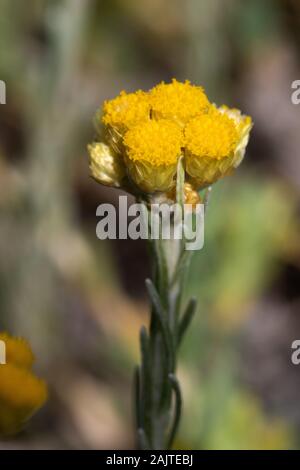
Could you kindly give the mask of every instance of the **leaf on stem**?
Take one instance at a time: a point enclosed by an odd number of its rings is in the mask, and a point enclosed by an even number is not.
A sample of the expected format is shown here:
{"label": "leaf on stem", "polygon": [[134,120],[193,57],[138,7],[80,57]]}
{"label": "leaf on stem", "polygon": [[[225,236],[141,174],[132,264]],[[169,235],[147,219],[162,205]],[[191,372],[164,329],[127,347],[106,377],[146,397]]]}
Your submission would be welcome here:
{"label": "leaf on stem", "polygon": [[168,378],[171,384],[172,390],[174,391],[175,399],[175,410],[174,419],[169,438],[168,443],[168,449],[171,449],[178,427],[180,421],[182,405],[182,399],[180,387],[179,383],[177,379],[174,374],[169,374]]}
{"label": "leaf on stem", "polygon": [[140,332],[141,359],[141,366],[140,377],[141,382],[140,385],[140,397],[142,417],[142,423],[144,427],[147,427],[147,413],[151,406],[151,396],[150,392],[151,388],[151,364],[150,355],[149,340],[146,328],[143,325]]}
{"label": "leaf on stem", "polygon": [[140,450],[150,450],[150,446],[147,439],[145,432],[143,428],[140,428],[137,430],[137,434],[138,446]]}
{"label": "leaf on stem", "polygon": [[165,345],[169,371],[173,371],[175,362],[174,361],[174,354],[172,338],[170,330],[166,319],[166,315],[162,306],[160,298],[156,288],[153,283],[150,279],[146,279],[146,287],[153,307],[153,311],[158,321]]}
{"label": "leaf on stem", "polygon": [[179,346],[186,331],[196,311],[197,305],[197,301],[194,297],[192,298],[191,298],[188,304],[180,322],[178,332],[178,346]]}
{"label": "leaf on stem", "polygon": [[138,429],[142,424],[143,420],[142,414],[141,403],[141,392],[140,373],[140,369],[137,365],[134,371],[134,395],[135,415]]}

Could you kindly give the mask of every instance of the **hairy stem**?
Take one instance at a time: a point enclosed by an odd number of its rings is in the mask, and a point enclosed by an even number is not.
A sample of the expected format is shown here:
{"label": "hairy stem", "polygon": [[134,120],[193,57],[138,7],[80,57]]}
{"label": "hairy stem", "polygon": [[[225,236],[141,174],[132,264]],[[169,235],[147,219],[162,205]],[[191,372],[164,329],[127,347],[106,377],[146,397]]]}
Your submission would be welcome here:
{"label": "hairy stem", "polygon": [[[150,251],[153,264],[153,281],[146,279],[146,285],[151,303],[151,316],[149,333],[142,327],[141,334],[141,366],[137,369],[138,377],[136,377],[136,404],[138,428],[137,433],[139,448],[144,449],[164,450],[172,447],[180,420],[182,403],[180,387],[176,374],[177,353],[183,336],[193,316],[196,306],[195,300],[191,299],[185,311],[181,315],[181,308],[185,279],[192,252],[185,252],[185,240],[174,237],[168,240],[163,239],[161,227],[164,222],[162,215],[158,222],[160,238],[150,240]],[[181,157],[177,167],[176,202],[184,209],[184,169]],[[174,214],[173,223],[173,229],[182,227],[183,219],[178,219]],[[146,207],[151,200],[145,201]]]}
{"label": "hairy stem", "polygon": [[[173,276],[174,256],[177,252],[176,266],[181,252],[180,247],[173,246],[171,250],[166,247],[165,240],[154,240],[155,246],[153,250],[155,267],[153,281],[147,279],[146,284],[152,305],[149,338],[144,327],[141,331],[141,342],[142,364],[140,370],[140,385],[137,398],[138,404],[136,408],[141,416],[138,433],[143,439],[139,439],[139,447],[146,445],[152,449],[159,450],[171,447],[176,433],[180,418],[181,404],[180,386],[176,377],[176,370],[177,354],[179,343],[181,322],[180,317],[181,301],[183,286],[184,270],[174,283],[170,281]],[[177,240],[172,243],[183,243]],[[181,327],[182,332],[186,330]]]}

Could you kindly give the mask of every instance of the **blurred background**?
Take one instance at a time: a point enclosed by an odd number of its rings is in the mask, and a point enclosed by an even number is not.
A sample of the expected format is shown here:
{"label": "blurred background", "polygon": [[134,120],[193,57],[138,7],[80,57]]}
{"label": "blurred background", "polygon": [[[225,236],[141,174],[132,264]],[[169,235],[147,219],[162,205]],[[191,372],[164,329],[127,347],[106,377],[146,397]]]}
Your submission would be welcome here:
{"label": "blurred background", "polygon": [[140,326],[148,323],[148,306],[143,279],[150,274],[145,242],[128,240],[100,241],[96,238],[96,207],[103,202],[117,203],[120,192],[98,185],[89,176],[86,146],[93,138],[92,116],[104,100],[112,98],[122,90],[149,89],[161,80],[186,79],[204,86],[211,101],[239,108],[252,116],[255,124],[246,158],[236,174],[214,186],[206,219],[204,250],[196,253],[188,282],[188,293],[199,297],[198,313],[182,347],[179,373],[184,395],[184,414],[176,445],[177,449],[281,449],[300,448],[300,368],[291,363],[291,343],[300,337],[300,219],[300,107],[291,103],[291,83],[300,77],[300,2],[296,0],[134,0],[0,0],[0,77],[7,85],[7,105],[0,105],[0,329],[29,338],[36,355],[36,371],[49,382],[51,396],[47,404],[18,437],[0,442],[0,448],[99,449],[125,449],[134,447],[131,388],[132,370],[139,359],[138,334]]}

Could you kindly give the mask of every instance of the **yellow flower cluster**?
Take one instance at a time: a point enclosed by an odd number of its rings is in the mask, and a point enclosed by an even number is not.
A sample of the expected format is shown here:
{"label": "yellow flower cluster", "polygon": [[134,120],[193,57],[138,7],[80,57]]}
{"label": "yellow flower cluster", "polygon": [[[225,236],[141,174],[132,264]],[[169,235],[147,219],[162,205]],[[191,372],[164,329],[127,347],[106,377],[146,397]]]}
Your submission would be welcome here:
{"label": "yellow flower cluster", "polygon": [[140,91],[128,94],[123,91],[115,99],[105,102],[102,111],[96,114],[96,127],[99,131],[102,124],[101,136],[104,142],[95,142],[89,146],[91,175],[99,182],[107,185],[151,193],[158,191],[169,191],[175,186],[178,159],[182,156],[184,160],[187,182],[192,185],[193,190],[198,190],[213,183],[229,173],[240,164],[244,156],[252,124],[251,117],[243,116],[238,110],[230,109],[225,106],[218,108],[209,101],[202,87],[195,86],[188,82],[180,83],[174,79],[170,84],[161,83],[147,93]]}
{"label": "yellow flower cluster", "polygon": [[0,333],[0,341],[5,345],[6,355],[6,364],[0,364],[0,436],[10,435],[19,431],[27,420],[43,405],[47,398],[47,388],[45,383],[34,375],[31,369],[35,358],[29,345],[24,339],[12,337],[5,333]]}

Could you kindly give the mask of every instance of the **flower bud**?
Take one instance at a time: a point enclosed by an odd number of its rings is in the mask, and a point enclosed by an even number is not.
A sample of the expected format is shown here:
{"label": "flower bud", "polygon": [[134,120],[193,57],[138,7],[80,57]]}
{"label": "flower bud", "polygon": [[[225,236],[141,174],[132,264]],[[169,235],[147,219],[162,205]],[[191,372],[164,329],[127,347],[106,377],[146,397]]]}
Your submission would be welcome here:
{"label": "flower bud", "polygon": [[116,154],[109,146],[103,143],[96,142],[87,146],[88,148],[90,160],[90,164],[89,164],[91,175],[96,181],[104,185],[116,187],[121,187],[124,179],[126,175],[126,169],[123,160],[121,156]]}

